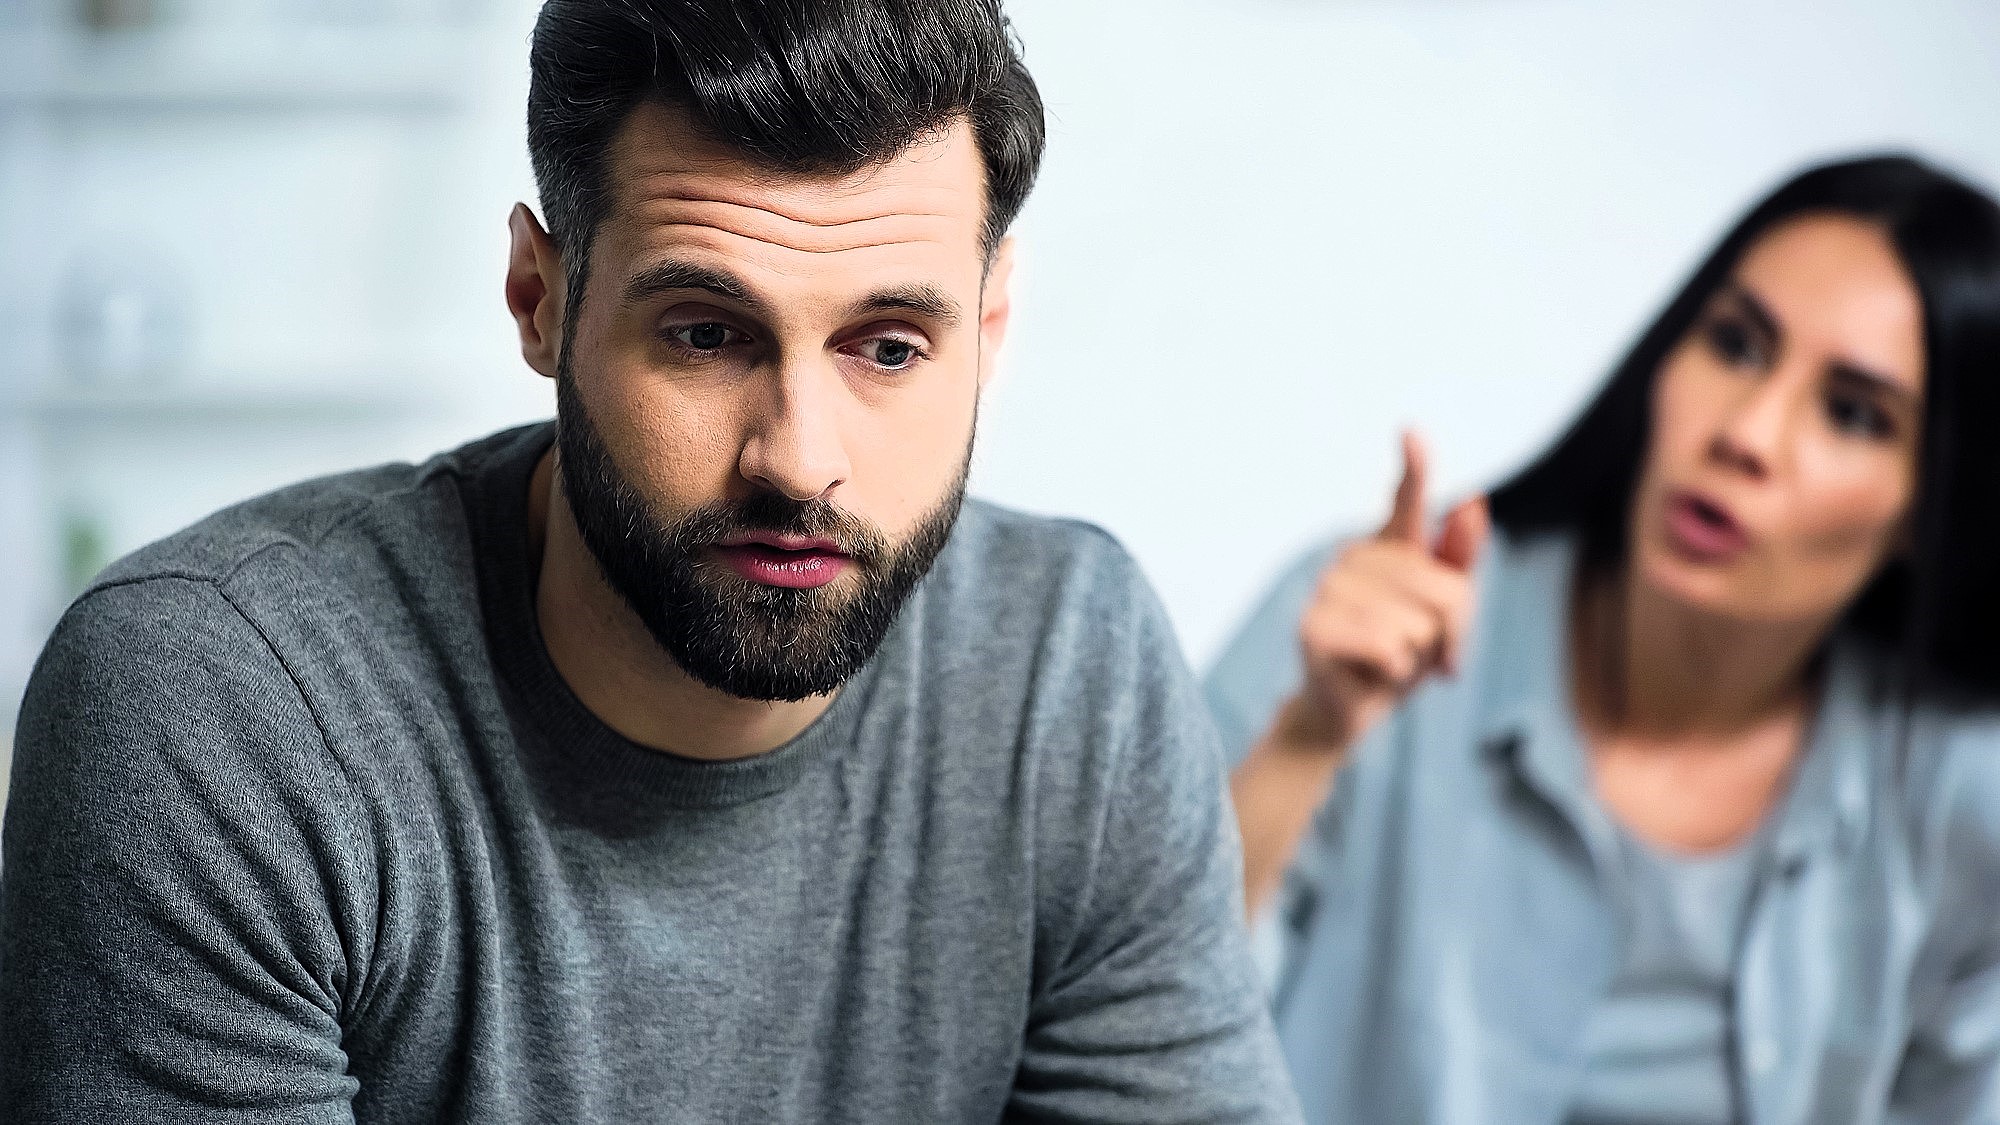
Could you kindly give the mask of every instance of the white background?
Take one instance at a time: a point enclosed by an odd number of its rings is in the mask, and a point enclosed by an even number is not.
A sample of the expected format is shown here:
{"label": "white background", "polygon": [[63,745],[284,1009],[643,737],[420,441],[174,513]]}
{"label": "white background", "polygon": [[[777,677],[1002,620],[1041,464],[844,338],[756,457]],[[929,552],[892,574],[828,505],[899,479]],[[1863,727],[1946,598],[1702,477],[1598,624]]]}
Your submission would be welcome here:
{"label": "white background", "polygon": [[[1411,423],[1431,435],[1443,492],[1473,490],[1503,474],[1553,435],[1696,258],[1746,204],[1804,161],[1866,148],[1917,148],[1990,183],[2000,176],[2000,4],[1982,0],[1014,0],[1010,7],[1052,115],[1045,174],[1019,228],[1024,257],[1014,340],[985,412],[973,489],[992,500],[1099,521],[1123,539],[1154,578],[1196,663],[1206,660],[1278,565],[1313,539],[1378,520],[1392,478],[1396,430]],[[0,419],[0,578],[0,714],[10,719],[27,666],[60,605],[51,511],[84,495],[119,550],[138,545],[226,501],[305,475],[392,456],[413,457],[550,409],[548,388],[519,362],[499,295],[508,205],[532,194],[521,126],[530,2],[426,0],[475,28],[437,54],[463,104],[429,124],[358,110],[0,115],[0,261],[0,392],[38,385],[61,277],[107,245],[161,261],[193,311],[177,392],[313,391],[410,404],[370,421],[315,413],[204,417],[199,396],[170,423]],[[248,0],[184,0],[186,26],[199,36],[278,17]],[[400,56],[360,48],[354,66],[421,68],[432,55],[420,40]]]}
{"label": "white background", "polygon": [[1500,478],[1553,436],[1738,211],[1804,161],[1870,147],[1917,147],[1989,183],[2000,179],[2000,5],[1987,0],[1261,0],[1160,0],[1142,5],[1047,1],[1012,5],[1054,121],[1046,175],[1022,230],[1031,262],[1010,373],[992,408],[978,483],[987,494],[1033,507],[1084,513],[1120,534],[1154,577],[1196,661],[1209,657],[1273,571],[1312,539],[1377,522],[1386,510],[1399,427],[1417,424],[1431,437],[1444,489],[1470,491]]}

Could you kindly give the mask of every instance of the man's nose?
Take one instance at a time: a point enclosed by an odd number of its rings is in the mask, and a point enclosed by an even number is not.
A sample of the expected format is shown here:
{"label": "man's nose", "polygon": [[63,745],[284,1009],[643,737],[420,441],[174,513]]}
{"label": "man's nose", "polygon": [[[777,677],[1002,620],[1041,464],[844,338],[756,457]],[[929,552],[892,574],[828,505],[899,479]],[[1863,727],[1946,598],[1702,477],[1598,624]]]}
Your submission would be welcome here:
{"label": "man's nose", "polygon": [[842,428],[842,408],[845,389],[838,373],[806,364],[790,364],[773,378],[769,400],[761,408],[740,455],[739,470],[743,477],[761,487],[800,502],[819,498],[847,480],[852,472]]}

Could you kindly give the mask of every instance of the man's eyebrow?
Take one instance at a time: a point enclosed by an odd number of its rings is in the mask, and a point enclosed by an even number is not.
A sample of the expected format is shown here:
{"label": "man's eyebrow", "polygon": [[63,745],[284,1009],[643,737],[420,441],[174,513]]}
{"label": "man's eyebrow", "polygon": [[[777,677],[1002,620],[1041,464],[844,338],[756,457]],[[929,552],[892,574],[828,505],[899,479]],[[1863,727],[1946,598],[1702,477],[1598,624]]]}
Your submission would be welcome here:
{"label": "man's eyebrow", "polygon": [[964,317],[959,303],[939,288],[928,285],[911,285],[884,290],[871,295],[857,306],[859,311],[877,313],[911,312],[930,319],[947,329],[955,327]]}
{"label": "man's eyebrow", "polygon": [[753,312],[762,312],[765,304],[739,280],[726,272],[688,262],[670,259],[652,265],[632,277],[624,287],[623,300],[626,305],[638,304],[666,292],[689,290],[707,292],[738,304]]}

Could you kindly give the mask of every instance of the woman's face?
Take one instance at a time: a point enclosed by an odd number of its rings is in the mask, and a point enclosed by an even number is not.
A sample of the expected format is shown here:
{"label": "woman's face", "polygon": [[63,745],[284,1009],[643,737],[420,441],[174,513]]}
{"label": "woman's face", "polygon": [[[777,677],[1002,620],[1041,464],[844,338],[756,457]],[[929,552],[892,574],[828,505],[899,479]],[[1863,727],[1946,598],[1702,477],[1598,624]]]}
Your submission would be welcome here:
{"label": "woman's face", "polygon": [[1884,230],[1861,219],[1819,213],[1789,220],[1757,239],[1685,337],[1665,358],[1653,388],[1651,441],[1636,495],[1630,534],[1634,577],[1693,607],[1746,620],[1794,623],[1831,622],[1902,546],[1914,496],[1925,380],[1921,299]]}

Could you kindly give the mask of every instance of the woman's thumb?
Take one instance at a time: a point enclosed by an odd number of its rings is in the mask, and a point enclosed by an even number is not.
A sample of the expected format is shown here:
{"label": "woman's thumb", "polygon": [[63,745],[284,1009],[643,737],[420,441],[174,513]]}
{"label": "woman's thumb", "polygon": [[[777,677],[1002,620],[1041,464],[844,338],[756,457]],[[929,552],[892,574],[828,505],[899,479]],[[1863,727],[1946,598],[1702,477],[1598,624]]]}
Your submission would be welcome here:
{"label": "woman's thumb", "polygon": [[1437,561],[1462,572],[1471,571],[1490,534],[1490,517],[1485,496],[1478,496],[1460,503],[1447,514],[1432,553]]}

